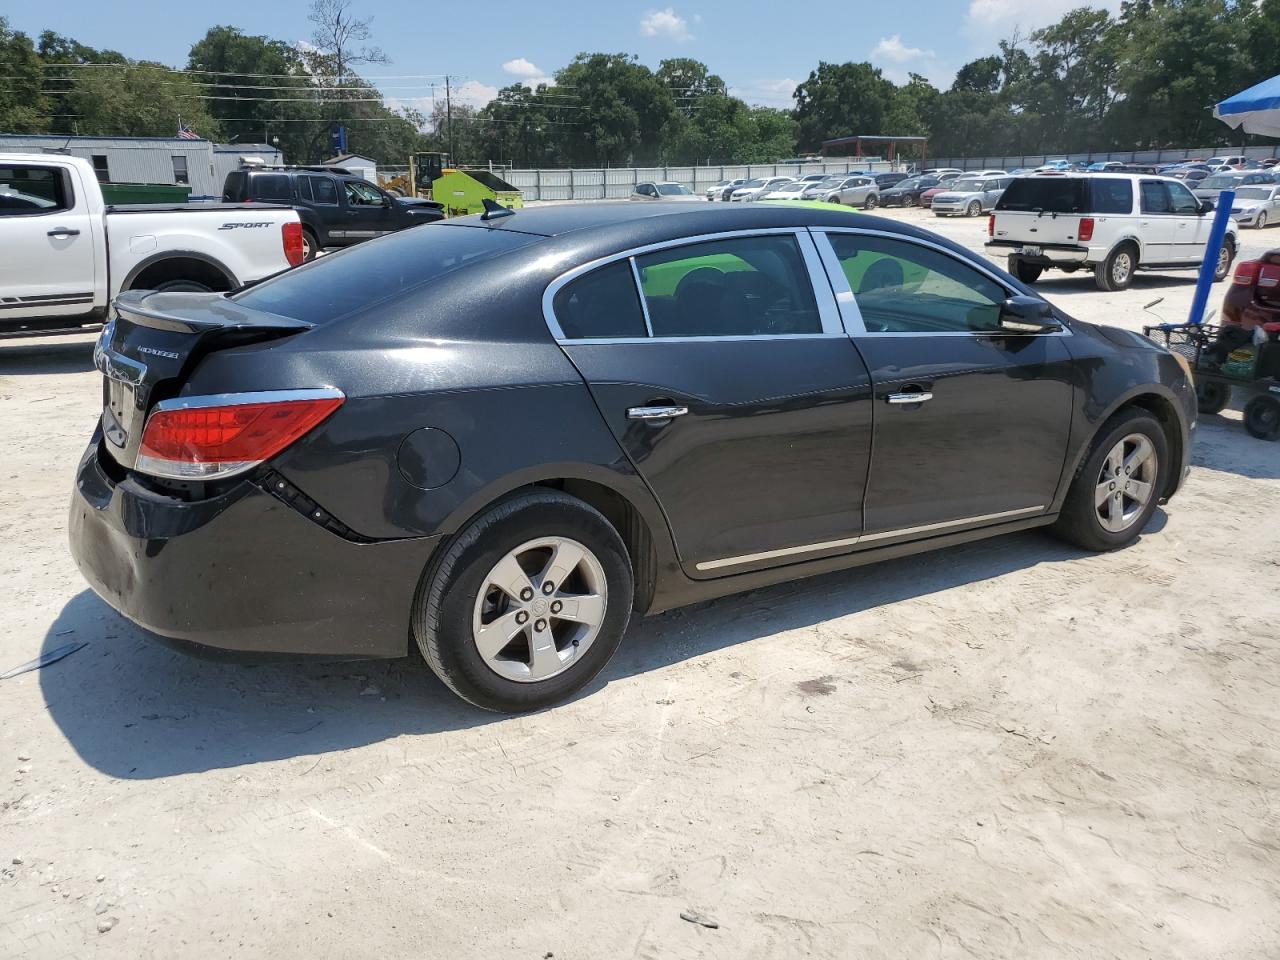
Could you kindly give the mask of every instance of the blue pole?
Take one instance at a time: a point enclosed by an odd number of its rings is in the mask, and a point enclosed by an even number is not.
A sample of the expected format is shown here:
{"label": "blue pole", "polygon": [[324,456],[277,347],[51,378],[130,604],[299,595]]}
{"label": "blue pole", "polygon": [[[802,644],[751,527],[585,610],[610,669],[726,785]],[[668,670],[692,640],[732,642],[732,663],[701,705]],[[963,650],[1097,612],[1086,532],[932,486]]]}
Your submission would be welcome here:
{"label": "blue pole", "polygon": [[1196,325],[1202,324],[1217,265],[1225,237],[1235,195],[1234,190],[1224,190],[1219,195],[1210,235],[1201,267],[1187,324]]}

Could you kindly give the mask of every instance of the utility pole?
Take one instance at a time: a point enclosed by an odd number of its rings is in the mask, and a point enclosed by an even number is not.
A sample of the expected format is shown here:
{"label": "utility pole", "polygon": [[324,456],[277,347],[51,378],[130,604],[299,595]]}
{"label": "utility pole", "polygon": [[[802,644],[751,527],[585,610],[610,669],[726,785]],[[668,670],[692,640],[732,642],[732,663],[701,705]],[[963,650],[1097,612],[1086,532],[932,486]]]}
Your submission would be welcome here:
{"label": "utility pole", "polygon": [[450,164],[456,164],[456,159],[454,156],[454,146],[452,125],[450,77],[446,74],[446,109],[447,131],[447,140],[449,159]]}

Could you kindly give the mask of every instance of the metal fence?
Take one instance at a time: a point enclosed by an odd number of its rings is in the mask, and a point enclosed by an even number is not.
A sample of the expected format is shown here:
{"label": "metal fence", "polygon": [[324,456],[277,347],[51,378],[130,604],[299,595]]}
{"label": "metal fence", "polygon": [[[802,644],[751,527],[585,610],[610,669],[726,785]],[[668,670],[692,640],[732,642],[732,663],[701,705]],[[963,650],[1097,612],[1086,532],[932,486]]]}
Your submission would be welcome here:
{"label": "metal fence", "polygon": [[513,169],[501,171],[503,178],[520,190],[526,200],[582,200],[623,199],[630,196],[636,184],[648,181],[681,183],[699,194],[724,180],[779,176],[798,177],[814,173],[842,174],[861,171],[888,172],[895,168],[886,161],[860,161],[854,157],[824,162],[797,164],[764,164],[713,166],[663,166],[642,168],[564,169]]}
{"label": "metal fence", "polygon": [[930,167],[955,167],[963,170],[978,169],[1001,169],[1034,168],[1058,160],[1086,163],[1113,161],[1125,163],[1151,163],[1174,162],[1194,158],[1205,159],[1216,156],[1243,156],[1259,159],[1275,156],[1280,149],[1274,145],[1246,148],[1217,146],[1196,148],[1175,148],[1155,150],[1070,153],[1035,155],[1017,155],[974,157],[929,158],[926,163]]}

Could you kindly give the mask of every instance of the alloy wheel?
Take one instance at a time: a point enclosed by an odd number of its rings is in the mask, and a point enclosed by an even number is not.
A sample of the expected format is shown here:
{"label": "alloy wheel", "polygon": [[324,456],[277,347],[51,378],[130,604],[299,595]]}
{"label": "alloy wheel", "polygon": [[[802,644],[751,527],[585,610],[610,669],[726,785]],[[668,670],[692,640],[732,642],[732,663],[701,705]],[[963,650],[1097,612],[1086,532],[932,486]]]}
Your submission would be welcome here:
{"label": "alloy wheel", "polygon": [[1125,531],[1137,521],[1154,495],[1159,466],[1155,447],[1147,436],[1138,432],[1126,436],[1113,447],[1104,460],[1096,486],[1094,502],[1098,521],[1105,530],[1115,533]]}
{"label": "alloy wheel", "polygon": [[1219,253],[1218,262],[1215,272],[1215,278],[1220,279],[1226,276],[1230,269],[1232,257],[1232,250],[1228,244],[1224,243]]}
{"label": "alloy wheel", "polygon": [[488,668],[506,679],[518,682],[543,681],[566,671],[583,656],[599,634],[607,606],[607,582],[603,566],[591,550],[575,540],[561,537],[546,537],[529,541],[508,552],[488,573],[476,598],[471,633],[478,652]]}
{"label": "alloy wheel", "polygon": [[1256,227],[1261,230],[1267,226],[1268,218],[1266,212],[1264,211],[1259,213],[1256,222]]}
{"label": "alloy wheel", "polygon": [[1132,255],[1125,251],[1121,251],[1114,257],[1111,268],[1112,281],[1118,287],[1122,287],[1128,283],[1132,270]]}
{"label": "alloy wheel", "polygon": [[977,201],[972,201],[968,208],[967,215],[970,217],[976,217],[980,215],[981,211],[981,204]]}

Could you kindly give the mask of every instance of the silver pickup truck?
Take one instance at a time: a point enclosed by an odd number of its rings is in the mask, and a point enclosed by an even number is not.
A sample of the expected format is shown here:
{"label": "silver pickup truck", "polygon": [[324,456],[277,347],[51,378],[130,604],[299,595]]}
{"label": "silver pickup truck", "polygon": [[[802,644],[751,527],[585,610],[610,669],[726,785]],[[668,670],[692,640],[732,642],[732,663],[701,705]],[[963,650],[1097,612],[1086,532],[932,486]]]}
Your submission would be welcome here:
{"label": "silver pickup truck", "polygon": [[190,204],[146,206],[106,206],[91,164],[82,158],[58,155],[0,154],[0,332],[67,327],[101,321],[112,298],[122,290],[226,291],[297,265],[303,260],[302,232],[297,213],[292,208],[260,204]]}

